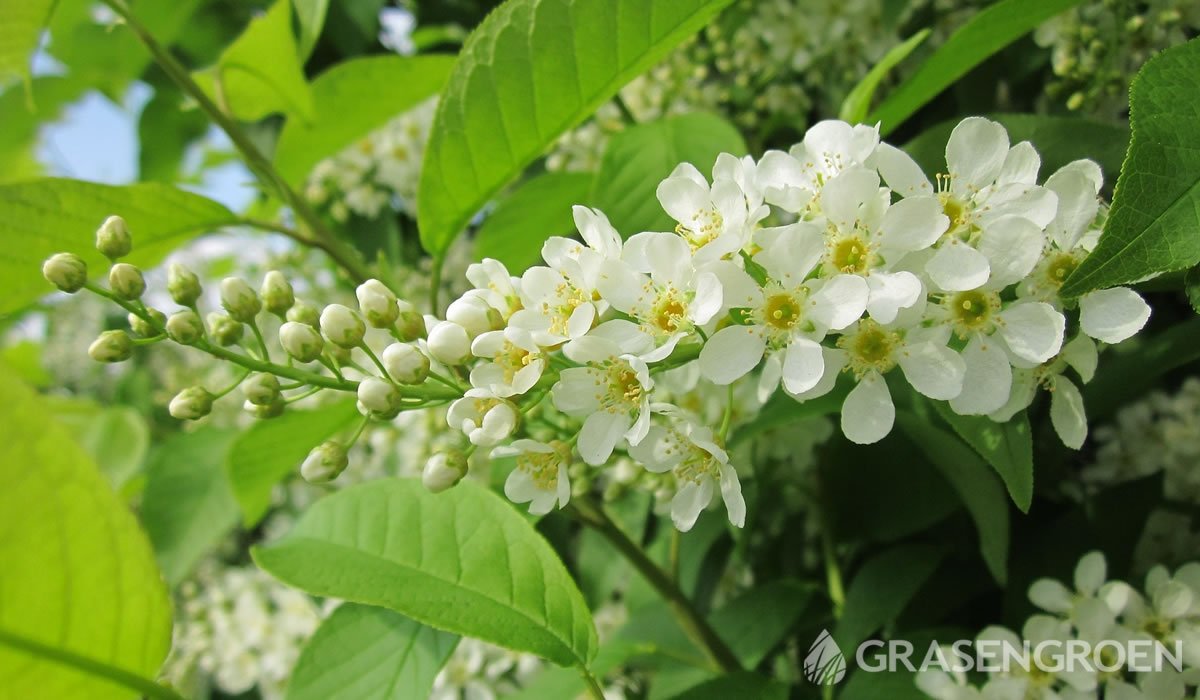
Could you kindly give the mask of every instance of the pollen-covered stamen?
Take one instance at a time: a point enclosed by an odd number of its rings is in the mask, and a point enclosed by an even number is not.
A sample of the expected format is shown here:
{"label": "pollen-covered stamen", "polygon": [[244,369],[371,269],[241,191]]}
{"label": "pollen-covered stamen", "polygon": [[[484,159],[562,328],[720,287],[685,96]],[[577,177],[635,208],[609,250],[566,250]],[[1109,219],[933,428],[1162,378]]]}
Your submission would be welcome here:
{"label": "pollen-covered stamen", "polygon": [[764,323],[771,328],[778,331],[789,331],[801,320],[803,311],[802,301],[795,292],[778,291],[767,296],[763,309]]}
{"label": "pollen-covered stamen", "polygon": [[952,190],[953,176],[945,174],[936,174],[937,197],[942,206],[943,212],[949,219],[950,223],[947,233],[957,233],[971,227],[971,208],[969,204],[955,195]]}
{"label": "pollen-covered stamen", "polygon": [[613,413],[625,413],[633,410],[639,406],[645,390],[636,371],[629,365],[623,361],[607,361],[599,370],[603,373],[601,389],[597,396],[598,402],[603,410]]}
{"label": "pollen-covered stamen", "polygon": [[539,358],[539,354],[527,350],[511,342],[506,340],[500,350],[495,354],[493,359],[495,364],[503,369],[505,382],[511,383],[517,372]]}
{"label": "pollen-covered stamen", "polygon": [[1058,252],[1048,259],[1044,264],[1042,272],[1042,278],[1045,283],[1056,289],[1061,286],[1081,262],[1081,258],[1069,252]]}
{"label": "pollen-covered stamen", "polygon": [[658,290],[647,321],[659,330],[668,333],[673,333],[687,326],[687,305],[682,292],[668,286]]}
{"label": "pollen-covered stamen", "polygon": [[956,331],[960,337],[966,337],[973,332],[989,333],[993,330],[997,320],[996,315],[1000,308],[1000,298],[997,293],[978,290],[957,293],[948,297],[943,302],[950,314]]}
{"label": "pollen-covered stamen", "polygon": [[859,235],[851,235],[838,238],[831,238],[828,247],[826,261],[838,272],[849,274],[863,274],[868,272],[873,263],[874,254],[871,245]]}
{"label": "pollen-covered stamen", "polygon": [[588,296],[584,292],[568,282],[563,282],[556,287],[554,302],[543,302],[542,311],[545,316],[550,319],[549,333],[561,336],[566,336],[568,322],[577,307],[589,301]]}
{"label": "pollen-covered stamen", "polygon": [[720,464],[714,456],[707,451],[697,446],[692,445],[682,460],[673,470],[674,475],[679,482],[690,482],[699,484],[708,479],[720,479]]}
{"label": "pollen-covered stamen", "polygon": [[527,473],[535,487],[544,491],[553,491],[557,486],[560,465],[570,460],[570,448],[564,442],[555,440],[547,444],[555,450],[551,452],[537,452],[529,451],[520,453],[516,459],[516,468]]}
{"label": "pollen-covered stamen", "polygon": [[689,222],[681,222],[676,225],[675,231],[682,236],[694,250],[699,248],[710,242],[719,236],[724,226],[723,216],[714,208],[699,210],[693,214]]}
{"label": "pollen-covered stamen", "polygon": [[848,367],[859,379],[872,370],[883,375],[896,366],[896,353],[903,346],[903,341],[899,333],[885,329],[877,323],[869,319],[863,319],[855,333],[838,337],[837,345],[847,352]]}

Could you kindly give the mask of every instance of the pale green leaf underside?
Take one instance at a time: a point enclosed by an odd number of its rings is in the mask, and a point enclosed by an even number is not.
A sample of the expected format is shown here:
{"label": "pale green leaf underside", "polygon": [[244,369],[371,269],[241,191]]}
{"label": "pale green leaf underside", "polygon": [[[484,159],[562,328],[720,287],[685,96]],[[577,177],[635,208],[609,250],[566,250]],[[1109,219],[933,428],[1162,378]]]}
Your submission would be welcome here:
{"label": "pale green leaf underside", "polygon": [[287,700],[403,700],[428,697],[438,673],[458,643],[458,636],[425,626],[388,609],[345,602],[323,622],[301,654],[289,683]]}
{"label": "pale green leaf underside", "polygon": [[869,111],[871,102],[878,87],[887,74],[915,50],[930,34],[931,29],[923,29],[905,41],[892,47],[870,70],[845,98],[839,111],[839,118],[850,123],[862,123]]}
{"label": "pale green leaf underside", "polygon": [[956,413],[944,402],[933,402],[939,414],[952,428],[955,432],[994,468],[1004,482],[1010,496],[1020,510],[1027,513],[1032,501],[1034,476],[1032,435],[1027,415],[1024,410],[1005,423],[998,423],[984,416],[962,416]]}
{"label": "pale green leaf underside", "polygon": [[42,30],[47,23],[55,4],[55,0],[0,0],[0,52],[0,86],[7,84],[14,77],[28,80],[33,53],[38,44]]}
{"label": "pale green leaf underside", "polygon": [[731,0],[509,0],[490,14],[466,41],[439,105],[424,161],[418,206],[422,245],[433,252],[443,252],[468,221],[490,198],[547,149],[557,137],[583,120],[630,80],[653,65],[682,40],[700,29]]}
{"label": "pale green leaf underside", "polygon": [[570,173],[546,172],[523,183],[499,203],[483,224],[475,237],[476,258],[492,257],[504,263],[511,273],[516,274],[539,262],[542,245],[548,237],[556,235],[571,235],[574,231],[572,205],[586,203],[594,177],[591,173]]}
{"label": "pale green leaf underside", "polygon": [[1111,212],[1098,245],[1062,287],[1063,295],[1078,295],[1101,288],[1137,281],[1153,274],[1186,268],[1200,262],[1200,81],[1200,38],[1167,50],[1148,61],[1132,83],[1130,100],[1132,133],[1127,157],[1115,190]]}
{"label": "pale green leaf underside", "polygon": [[132,692],[67,661],[79,657],[95,667],[111,667],[141,678],[154,678],[170,644],[171,613],[167,592],[156,569],[150,547],[131,512],[119,501],[93,463],[54,419],[42,401],[4,368],[0,372],[0,483],[0,612],[0,685],[6,698],[129,698]]}
{"label": "pale green leaf underside", "polygon": [[452,57],[437,55],[407,57],[387,55],[363,57],[340,63],[315,78],[311,86],[314,105],[314,118],[309,122],[299,119],[289,119],[280,135],[275,154],[275,166],[288,183],[299,184],[318,162],[337,153],[404,112],[436,94],[443,86],[454,62]]}
{"label": "pale green leaf underside", "polygon": [[313,593],[392,609],[432,627],[485,640],[515,650],[534,653],[561,665],[587,664],[597,651],[597,636],[586,602],[555,552],[509,502],[469,480],[444,493],[432,494],[414,479],[381,480],[348,488],[315,503],[288,535],[271,545],[253,550],[260,567],[289,584]]}
{"label": "pale green leaf underside", "polygon": [[57,252],[74,252],[87,260],[91,278],[106,278],[108,262],[94,249],[95,231],[108,215],[119,214],[127,220],[134,240],[134,250],[126,261],[141,265],[153,264],[189,238],[235,222],[236,216],[222,205],[195,194],[162,184],[148,183],[125,186],[112,186],[65,179],[48,178],[0,186],[0,240],[6,243],[0,251],[0,315],[19,309],[55,290],[41,276],[41,265],[46,258]]}

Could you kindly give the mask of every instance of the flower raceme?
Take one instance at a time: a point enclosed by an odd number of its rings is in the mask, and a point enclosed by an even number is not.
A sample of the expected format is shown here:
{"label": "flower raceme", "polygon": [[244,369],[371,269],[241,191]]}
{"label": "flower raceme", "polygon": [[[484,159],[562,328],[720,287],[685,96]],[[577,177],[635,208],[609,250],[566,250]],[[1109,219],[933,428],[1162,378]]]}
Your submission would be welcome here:
{"label": "flower raceme", "polygon": [[[473,288],[449,304],[445,318],[423,318],[374,279],[358,289],[359,310],[334,304],[303,324],[289,310],[280,338],[290,355],[304,363],[316,360],[338,376],[333,388],[356,391],[368,420],[390,420],[400,411],[449,404],[448,425],[463,433],[464,455],[481,446],[494,458],[516,460],[504,492],[537,514],[561,507],[590,484],[587,468],[603,468],[621,451],[675,488],[669,507],[676,528],[688,530],[703,509],[720,499],[737,527],[746,518],[736,466],[725,449],[736,383],[744,383],[760,405],[779,390],[801,402],[843,390],[841,427],[848,440],[867,445],[888,436],[895,419],[894,394],[905,386],[960,413],[1006,420],[1033,402],[1040,387],[1051,393],[1051,421],[1065,444],[1078,449],[1088,432],[1078,385],[1095,375],[1098,345],[1119,343],[1141,330],[1150,309],[1134,291],[1118,287],[1067,300],[1058,293],[1063,281],[1095,245],[1107,210],[1100,198],[1100,168],[1090,161],[1072,162],[1039,184],[1040,157],[1027,141],[1012,146],[1002,125],[977,117],[958,124],[946,148],[946,171],[932,180],[905,153],[879,140],[877,129],[832,121],[816,124],[790,152],[770,151],[759,160],[720,155],[709,179],[690,164],[681,164],[657,189],[658,200],[676,224],[672,231],[644,232],[623,239],[602,212],[577,205],[572,211],[581,240],[551,237],[542,248],[544,263],[514,277],[495,259],[476,263],[466,271]],[[686,364],[699,373],[702,390],[728,394],[731,405],[718,429],[666,400],[655,375]],[[251,325],[259,306],[249,286],[222,284],[222,298],[233,322]],[[462,476],[446,480],[445,458],[430,461],[427,481],[446,488]]]}

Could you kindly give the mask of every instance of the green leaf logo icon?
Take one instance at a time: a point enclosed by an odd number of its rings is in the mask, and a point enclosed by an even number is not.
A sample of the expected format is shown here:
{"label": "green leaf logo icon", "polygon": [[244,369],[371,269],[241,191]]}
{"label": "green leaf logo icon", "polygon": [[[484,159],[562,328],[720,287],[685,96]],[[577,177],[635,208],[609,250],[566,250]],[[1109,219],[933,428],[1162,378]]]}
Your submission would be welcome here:
{"label": "green leaf logo icon", "polygon": [[803,668],[805,676],[810,682],[819,685],[833,685],[839,682],[844,678],[846,670],[846,661],[838,645],[827,630],[823,630],[811,646],[805,659]]}

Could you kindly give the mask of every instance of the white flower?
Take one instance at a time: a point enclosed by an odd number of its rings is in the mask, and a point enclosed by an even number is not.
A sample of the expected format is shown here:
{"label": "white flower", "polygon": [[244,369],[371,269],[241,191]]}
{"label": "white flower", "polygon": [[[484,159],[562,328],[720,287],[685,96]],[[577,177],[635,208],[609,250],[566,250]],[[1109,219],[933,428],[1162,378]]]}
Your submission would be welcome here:
{"label": "white flower", "polygon": [[505,266],[499,261],[487,257],[480,262],[469,265],[465,275],[492,308],[497,310],[505,322],[521,307],[520,278],[511,276]]}
{"label": "white flower", "polygon": [[876,127],[861,125],[853,126],[843,121],[825,120],[814,125],[806,132],[803,142],[793,147],[789,153],[768,150],[758,164],[758,180],[767,201],[791,213],[805,214],[810,203],[821,190],[826,182],[848,168],[866,164],[879,145],[879,133]]}
{"label": "white flower", "polygon": [[353,348],[362,343],[366,328],[363,318],[355,311],[339,304],[330,304],[321,312],[320,323],[321,329],[327,339],[334,344],[344,348]]}
{"label": "white flower", "polygon": [[396,322],[399,312],[396,296],[388,287],[378,280],[371,279],[356,287],[356,295],[362,315],[371,326],[377,328],[387,328]]}
{"label": "white flower", "polygon": [[571,462],[571,450],[567,444],[556,440],[549,443],[544,443],[528,439],[518,439],[510,445],[494,448],[491,454],[493,458],[516,457],[516,466],[506,479],[504,487],[505,495],[515,503],[529,503],[529,512],[534,515],[544,515],[556,507],[562,508],[568,503],[571,493],[567,469]]}
{"label": "white flower", "polygon": [[460,325],[451,321],[436,321],[429,329],[427,339],[427,347],[430,354],[437,361],[448,366],[454,366],[464,364],[471,355],[471,343],[467,330]]}
{"label": "white flower", "polygon": [[455,323],[464,328],[472,339],[486,332],[494,330],[502,326],[504,322],[499,312],[489,304],[482,292],[478,290],[468,290],[465,294],[451,302],[447,308],[445,315],[446,320]]}
{"label": "white flower", "polygon": [[366,378],[360,382],[357,392],[358,401],[369,411],[373,413],[386,414],[392,413],[400,406],[401,396],[398,390],[391,382],[372,376]]}
{"label": "white flower", "polygon": [[447,421],[450,426],[462,430],[472,444],[484,446],[493,445],[509,437],[517,427],[520,415],[516,407],[510,402],[484,389],[475,388],[467,391],[464,396],[450,404],[447,414]]}
{"label": "white flower", "polygon": [[749,209],[751,204],[741,186],[732,179],[715,178],[711,186],[701,173],[690,163],[682,163],[657,187],[657,196],[664,210],[678,223],[675,229],[693,250],[697,265],[722,259],[742,249],[749,241],[753,226],[767,214],[765,208]]}
{"label": "white flower", "polygon": [[473,386],[486,389],[501,398],[527,393],[541,378],[546,362],[541,350],[530,332],[518,327],[509,326],[503,330],[487,332],[476,338],[472,344],[472,354],[488,361],[477,364],[471,369],[470,380]]}
{"label": "white flower", "polygon": [[428,377],[430,366],[429,358],[416,347],[407,343],[393,343],[384,349],[381,360],[389,375],[394,381],[404,384],[420,384]]}

